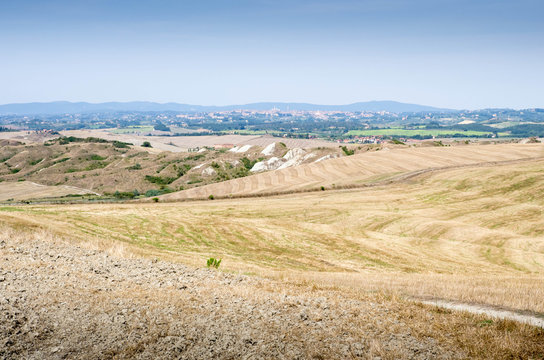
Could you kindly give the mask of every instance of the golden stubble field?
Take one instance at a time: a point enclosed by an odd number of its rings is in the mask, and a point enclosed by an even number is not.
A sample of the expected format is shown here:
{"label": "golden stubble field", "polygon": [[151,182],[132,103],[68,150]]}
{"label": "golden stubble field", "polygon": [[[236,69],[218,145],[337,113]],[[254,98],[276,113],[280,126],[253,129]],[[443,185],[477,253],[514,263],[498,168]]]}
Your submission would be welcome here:
{"label": "golden stubble field", "polygon": [[13,228],[41,228],[76,242],[83,242],[129,256],[155,257],[203,267],[208,256],[222,258],[223,271],[260,275],[303,284],[315,284],[353,291],[382,291],[401,296],[455,300],[544,313],[544,281],[544,160],[532,160],[497,166],[468,167],[425,173],[406,182],[366,189],[328,191],[270,197],[175,203],[148,203],[24,206],[0,208],[0,221]]}
{"label": "golden stubble field", "polygon": [[489,145],[452,146],[436,147],[404,147],[386,146],[382,148],[365,148],[366,152],[359,152],[355,155],[344,157],[261,173],[248,177],[240,178],[163,195],[162,199],[168,201],[190,199],[204,199],[212,195],[216,197],[231,197],[279,194],[315,190],[323,186],[328,189],[334,188],[353,187],[396,179],[410,172],[450,167],[468,166],[485,163],[515,161],[523,159],[544,157],[544,146],[540,144],[497,144]]}

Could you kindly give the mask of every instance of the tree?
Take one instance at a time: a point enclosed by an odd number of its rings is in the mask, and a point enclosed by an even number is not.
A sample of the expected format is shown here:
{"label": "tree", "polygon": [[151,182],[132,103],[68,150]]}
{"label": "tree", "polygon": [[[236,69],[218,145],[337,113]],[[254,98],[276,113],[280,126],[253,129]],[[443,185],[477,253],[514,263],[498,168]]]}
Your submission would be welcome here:
{"label": "tree", "polygon": [[149,141],[145,141],[142,143],[142,147],[144,147],[151,148],[152,146]]}

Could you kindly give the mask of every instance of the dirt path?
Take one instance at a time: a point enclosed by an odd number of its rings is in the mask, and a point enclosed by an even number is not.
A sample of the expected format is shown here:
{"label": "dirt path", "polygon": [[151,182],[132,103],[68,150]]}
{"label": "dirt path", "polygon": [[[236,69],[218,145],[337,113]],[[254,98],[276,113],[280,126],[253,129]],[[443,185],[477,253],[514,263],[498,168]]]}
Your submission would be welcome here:
{"label": "dirt path", "polygon": [[390,305],[371,296],[367,299],[345,297],[337,292],[311,290],[258,278],[231,274],[205,269],[196,269],[161,261],[120,258],[101,251],[78,247],[55,239],[46,234],[20,235],[8,231],[0,234],[0,359],[119,358],[207,358],[235,359],[242,358],[314,359],[337,358],[406,358],[410,359],[463,358],[463,352],[456,348],[443,348],[434,338],[415,336],[411,327],[392,311]]}
{"label": "dirt path", "polygon": [[535,315],[522,314],[517,312],[479,305],[470,304],[446,301],[442,300],[415,300],[424,304],[431,305],[451,310],[469,312],[475,314],[485,315],[497,319],[504,319],[511,320],[530,325],[542,328],[544,328],[544,317],[540,317]]}

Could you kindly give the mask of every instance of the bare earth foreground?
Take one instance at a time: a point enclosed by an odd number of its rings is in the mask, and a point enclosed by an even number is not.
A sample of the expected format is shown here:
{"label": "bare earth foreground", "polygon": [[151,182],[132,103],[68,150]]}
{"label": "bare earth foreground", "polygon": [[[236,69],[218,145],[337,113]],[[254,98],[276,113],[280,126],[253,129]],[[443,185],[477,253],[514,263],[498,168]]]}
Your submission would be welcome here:
{"label": "bare earth foreground", "polygon": [[80,247],[54,237],[45,232],[3,230],[0,235],[0,359],[83,358],[298,358],[406,358],[425,359],[446,358],[527,357],[540,358],[544,352],[544,332],[540,329],[505,321],[494,321],[407,302],[380,292],[360,294],[301,284],[286,283],[204,269],[197,269],[162,261],[127,258],[122,247],[113,248],[108,252]]}

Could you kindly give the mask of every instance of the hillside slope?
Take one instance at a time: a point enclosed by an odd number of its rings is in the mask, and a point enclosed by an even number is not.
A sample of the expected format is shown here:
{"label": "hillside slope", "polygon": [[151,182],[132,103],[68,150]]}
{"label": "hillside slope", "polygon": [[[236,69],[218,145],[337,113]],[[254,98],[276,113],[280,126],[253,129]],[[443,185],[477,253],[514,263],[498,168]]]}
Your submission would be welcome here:
{"label": "hillside slope", "polygon": [[500,144],[491,145],[444,147],[429,147],[385,149],[378,151],[372,151],[347,157],[338,158],[259,174],[164,195],[161,199],[169,201],[173,200],[206,198],[210,195],[217,197],[242,196],[264,194],[283,193],[316,189],[322,186],[326,188],[359,185],[405,173],[425,169],[474,164],[488,162],[505,161],[539,157],[544,156],[544,144]]}
{"label": "hillside slope", "polygon": [[[10,184],[27,181],[50,187],[48,191],[36,192],[33,186],[29,187],[35,195],[48,194],[59,196],[63,194],[72,194],[67,187],[54,189],[55,186],[69,186],[100,193],[130,192],[144,194],[149,191],[167,192],[250,175],[250,170],[256,162],[274,157],[281,157],[290,150],[284,144],[276,143],[272,150],[264,155],[262,146],[247,145],[236,152],[225,149],[215,150],[204,149],[196,153],[179,152],[175,153],[125,144],[115,140],[111,141],[91,137],[85,138],[68,138],[51,139],[42,144],[26,145],[16,141],[5,141],[0,147],[0,180],[9,191]],[[313,158],[306,161],[311,161],[324,156],[340,156],[342,152],[339,148],[310,149]],[[7,199],[12,198],[18,200],[30,198],[26,194],[14,192],[13,196],[3,196]]]}

